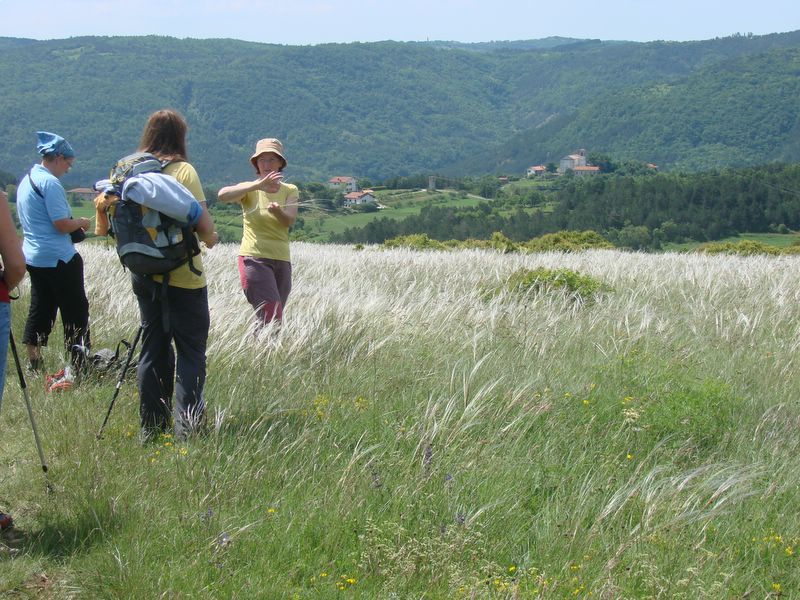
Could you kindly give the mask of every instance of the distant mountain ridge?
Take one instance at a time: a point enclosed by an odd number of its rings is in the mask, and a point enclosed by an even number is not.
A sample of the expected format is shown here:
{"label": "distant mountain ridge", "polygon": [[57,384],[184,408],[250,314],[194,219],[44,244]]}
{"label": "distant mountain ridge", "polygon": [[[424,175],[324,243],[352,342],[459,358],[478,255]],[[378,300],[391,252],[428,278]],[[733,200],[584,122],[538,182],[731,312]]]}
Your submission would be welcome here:
{"label": "distant mountain ridge", "polygon": [[449,49],[453,49],[484,52],[490,52],[500,50],[538,50],[560,48],[582,44],[602,43],[600,40],[590,40],[574,38],[568,38],[557,36],[553,36],[545,38],[530,40],[510,40],[483,42],[473,42],[467,43],[463,42],[436,40],[421,42],[409,42],[407,43],[426,45]]}
{"label": "distant mountain ridge", "polygon": [[448,174],[522,173],[528,165],[557,160],[578,148],[653,162],[663,169],[701,169],[800,160],[800,31],[762,36],[737,36],[696,42],[609,42],[563,38],[474,44],[451,42],[390,42],[288,46],[228,40],[182,40],[166,37],[86,37],[44,41],[0,38],[0,141],[0,169],[22,175],[35,160],[33,131],[44,128],[64,134],[78,150],[78,159],[66,182],[86,184],[105,175],[112,161],[135,148],[146,116],[155,109],[172,106],[185,114],[190,124],[190,154],[205,183],[218,185],[252,176],[247,160],[258,137],[273,136],[283,139],[289,160],[288,178],[322,180],[340,174],[379,180],[391,176],[433,172]]}

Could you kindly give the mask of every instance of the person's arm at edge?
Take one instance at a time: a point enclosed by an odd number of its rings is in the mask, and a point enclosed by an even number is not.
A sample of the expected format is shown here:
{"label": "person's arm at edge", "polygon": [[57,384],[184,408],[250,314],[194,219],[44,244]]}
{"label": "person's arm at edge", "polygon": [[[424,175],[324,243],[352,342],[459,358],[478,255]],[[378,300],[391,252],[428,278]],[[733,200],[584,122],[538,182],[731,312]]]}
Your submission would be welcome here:
{"label": "person's arm at edge", "polygon": [[3,264],[0,270],[0,275],[9,290],[17,286],[24,276],[26,271],[25,260],[21,247],[21,243],[13,223],[5,192],[0,192],[0,254]]}

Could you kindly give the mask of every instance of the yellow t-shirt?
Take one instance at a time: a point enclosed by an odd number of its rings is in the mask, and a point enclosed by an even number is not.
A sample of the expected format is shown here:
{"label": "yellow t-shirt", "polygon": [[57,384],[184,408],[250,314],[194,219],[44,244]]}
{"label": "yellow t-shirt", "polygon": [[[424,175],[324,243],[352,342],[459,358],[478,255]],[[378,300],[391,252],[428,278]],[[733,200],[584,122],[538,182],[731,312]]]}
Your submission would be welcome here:
{"label": "yellow t-shirt", "polygon": [[239,255],[286,261],[290,262],[289,239],[289,228],[282,225],[278,219],[266,209],[271,202],[277,202],[283,209],[290,203],[296,203],[299,197],[298,188],[294,185],[281,183],[279,191],[271,194],[260,190],[247,193],[241,201],[243,213],[243,235]]}
{"label": "yellow t-shirt", "polygon": [[[192,258],[193,267],[202,273],[198,276],[189,269],[189,262],[170,272],[169,281],[170,286],[186,289],[199,289],[206,286],[205,273],[201,258],[202,253]],[[199,177],[193,166],[187,162],[172,162],[162,172],[173,176],[191,192],[195,199],[204,204],[206,201]],[[162,277],[158,275],[153,275],[154,281],[161,281]]]}

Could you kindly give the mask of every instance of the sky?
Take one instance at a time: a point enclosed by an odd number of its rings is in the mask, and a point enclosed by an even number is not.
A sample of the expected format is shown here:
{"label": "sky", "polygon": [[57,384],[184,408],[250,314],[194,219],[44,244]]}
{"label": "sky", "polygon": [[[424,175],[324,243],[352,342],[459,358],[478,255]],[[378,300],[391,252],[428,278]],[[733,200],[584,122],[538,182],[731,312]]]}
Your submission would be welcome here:
{"label": "sky", "polygon": [[0,0],[0,37],[56,39],[87,35],[165,35],[180,38],[232,38],[241,40],[289,45],[383,41],[414,41],[439,40],[467,42],[538,39],[553,36],[610,40],[650,41],[657,40],[685,41],[752,33],[756,35],[800,30],[800,0],[727,0],[607,0],[600,2],[509,0],[155,0],[148,2],[117,0]]}

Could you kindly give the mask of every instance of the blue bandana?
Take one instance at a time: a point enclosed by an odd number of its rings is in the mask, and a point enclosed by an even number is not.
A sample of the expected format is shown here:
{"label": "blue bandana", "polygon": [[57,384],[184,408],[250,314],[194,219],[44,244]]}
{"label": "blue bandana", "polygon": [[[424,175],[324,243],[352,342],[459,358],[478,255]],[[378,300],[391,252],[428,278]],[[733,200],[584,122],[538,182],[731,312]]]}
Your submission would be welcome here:
{"label": "blue bandana", "polygon": [[43,131],[37,131],[37,152],[44,157],[53,154],[62,156],[65,158],[71,158],[76,155],[71,145],[62,137],[56,134]]}

